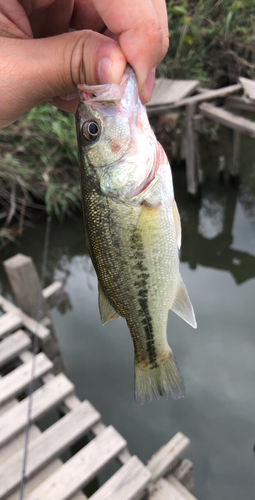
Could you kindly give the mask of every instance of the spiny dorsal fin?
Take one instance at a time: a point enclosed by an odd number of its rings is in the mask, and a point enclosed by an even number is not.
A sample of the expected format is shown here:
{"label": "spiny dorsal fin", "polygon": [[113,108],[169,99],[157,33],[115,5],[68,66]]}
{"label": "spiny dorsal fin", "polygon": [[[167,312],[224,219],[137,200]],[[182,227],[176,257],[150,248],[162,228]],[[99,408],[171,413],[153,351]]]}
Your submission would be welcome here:
{"label": "spiny dorsal fin", "polygon": [[170,309],[174,312],[194,328],[197,328],[197,325],[194,312],[193,307],[189,298],[187,290],[180,274],[179,275],[179,281],[177,286],[175,298],[173,303]]}
{"label": "spiny dorsal fin", "polygon": [[100,283],[99,281],[98,283],[98,296],[100,315],[102,324],[104,324],[111,320],[119,317],[112,305],[111,305],[104,292]]}
{"label": "spiny dorsal fin", "polygon": [[176,202],[175,203],[175,199],[172,204],[173,214],[174,223],[175,227],[176,235],[176,239],[178,248],[180,249],[181,245],[181,226],[180,217]]}

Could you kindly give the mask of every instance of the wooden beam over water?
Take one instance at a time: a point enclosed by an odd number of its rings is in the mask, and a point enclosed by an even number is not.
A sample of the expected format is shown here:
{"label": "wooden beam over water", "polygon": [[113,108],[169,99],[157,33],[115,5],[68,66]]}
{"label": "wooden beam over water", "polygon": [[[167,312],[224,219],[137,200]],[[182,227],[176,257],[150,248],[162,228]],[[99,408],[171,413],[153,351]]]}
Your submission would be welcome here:
{"label": "wooden beam over water", "polygon": [[217,123],[219,123],[231,129],[247,135],[255,139],[255,123],[251,120],[241,117],[227,111],[223,108],[217,107],[212,105],[208,103],[204,103],[199,106],[199,109],[202,115]]}

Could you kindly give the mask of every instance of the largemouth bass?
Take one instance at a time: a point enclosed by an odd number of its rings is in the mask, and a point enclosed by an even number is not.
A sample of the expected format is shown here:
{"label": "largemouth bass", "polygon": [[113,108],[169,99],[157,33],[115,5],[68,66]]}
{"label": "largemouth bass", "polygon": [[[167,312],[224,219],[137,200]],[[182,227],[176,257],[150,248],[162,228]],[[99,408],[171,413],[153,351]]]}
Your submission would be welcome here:
{"label": "largemouth bass", "polygon": [[90,86],[79,84],[79,104],[76,117],[81,173],[82,197],[88,250],[98,277],[99,306],[102,323],[118,317],[125,318],[133,340],[135,355],[135,400],[141,404],[151,400],[153,394],[157,397],[170,395],[174,399],[184,396],[184,383],[171,349],[168,344],[166,331],[169,308],[196,329],[196,323],[193,308],[180,274],[178,253],[181,243],[181,229],[179,213],[174,198],[171,170],[166,154],[156,138],[150,126],[145,107],[140,103],[135,73],[128,67],[120,84]]}

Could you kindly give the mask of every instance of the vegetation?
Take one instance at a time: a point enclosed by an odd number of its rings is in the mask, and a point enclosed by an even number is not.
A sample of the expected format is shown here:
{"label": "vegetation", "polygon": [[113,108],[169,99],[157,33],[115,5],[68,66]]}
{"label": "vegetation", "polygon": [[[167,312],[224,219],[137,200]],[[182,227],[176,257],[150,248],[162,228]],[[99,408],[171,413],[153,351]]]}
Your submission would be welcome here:
{"label": "vegetation", "polygon": [[21,234],[24,228],[30,224],[31,212],[36,208],[46,210],[60,218],[76,209],[81,208],[77,146],[74,117],[58,110],[47,103],[42,103],[41,105],[33,109],[13,125],[0,131],[0,216],[5,223],[0,231],[0,246],[6,238],[11,239]]}
{"label": "vegetation", "polygon": [[[46,102],[29,112],[15,124],[0,131],[0,220],[3,224],[0,230],[0,243],[19,235],[30,222],[31,212],[36,208],[44,209],[60,218],[76,209],[81,207],[77,150],[74,120],[73,116],[57,110]],[[169,24],[170,47],[167,56],[158,69],[158,75],[174,78],[197,78],[206,85],[215,86],[233,83],[240,74],[255,79],[255,0],[236,1],[230,0],[199,0],[195,1],[181,0],[167,0]]]}
{"label": "vegetation", "polygon": [[168,0],[167,5],[168,11],[170,46],[167,56],[159,71],[168,77],[183,78],[194,78],[211,85],[222,85],[233,82],[241,75],[255,79],[255,0],[198,0],[194,1],[182,0]]}

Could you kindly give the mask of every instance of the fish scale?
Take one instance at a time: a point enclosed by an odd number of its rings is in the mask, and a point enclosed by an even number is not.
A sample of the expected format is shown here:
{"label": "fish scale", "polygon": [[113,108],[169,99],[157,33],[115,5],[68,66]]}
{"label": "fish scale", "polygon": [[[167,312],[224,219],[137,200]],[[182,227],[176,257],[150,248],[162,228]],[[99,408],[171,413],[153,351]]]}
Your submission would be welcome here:
{"label": "fish scale", "polygon": [[[128,68],[120,85],[79,86],[80,100],[76,117],[81,173],[83,208],[88,249],[98,277],[100,314],[103,323],[119,316],[125,318],[133,340],[135,357],[135,399],[139,404],[151,400],[153,394],[157,397],[171,395],[174,399],[184,395],[184,384],[173,354],[167,342],[167,324],[168,312],[170,308],[195,328],[196,324],[192,306],[179,272],[178,247],[181,235],[179,214],[174,199],[171,171],[166,155],[156,139],[150,127],[147,116],[138,96],[136,79],[132,69]],[[92,122],[95,133],[92,138],[86,135]],[[145,146],[148,140],[148,151]]]}

